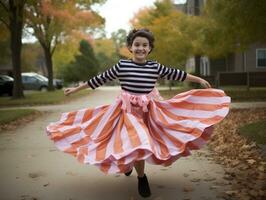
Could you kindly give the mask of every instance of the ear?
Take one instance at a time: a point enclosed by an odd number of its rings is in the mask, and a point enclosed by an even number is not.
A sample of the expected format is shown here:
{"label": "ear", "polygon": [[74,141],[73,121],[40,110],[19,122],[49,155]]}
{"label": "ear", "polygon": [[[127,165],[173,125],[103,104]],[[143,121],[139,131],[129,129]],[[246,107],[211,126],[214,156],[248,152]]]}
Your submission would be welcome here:
{"label": "ear", "polygon": [[128,50],[132,53],[132,46],[127,46]]}
{"label": "ear", "polygon": [[149,54],[150,54],[152,50],[151,46],[149,46]]}

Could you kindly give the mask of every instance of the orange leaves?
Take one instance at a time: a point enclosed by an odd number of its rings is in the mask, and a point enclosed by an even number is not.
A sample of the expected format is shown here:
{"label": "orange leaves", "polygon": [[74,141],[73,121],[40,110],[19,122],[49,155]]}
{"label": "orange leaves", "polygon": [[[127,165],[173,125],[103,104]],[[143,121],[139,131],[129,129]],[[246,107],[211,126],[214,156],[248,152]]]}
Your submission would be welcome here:
{"label": "orange leaves", "polygon": [[61,23],[65,23],[69,27],[78,26],[82,26],[99,25],[103,23],[103,19],[96,13],[90,10],[82,10],[77,8],[76,3],[75,1],[65,1],[60,3],[60,1],[52,1],[42,0],[41,3],[41,9],[40,11],[44,17],[50,17],[51,19],[59,21]]}
{"label": "orange leaves", "polygon": [[121,47],[119,50],[119,54],[125,58],[130,58],[131,57],[131,53],[129,51],[127,47]]}
{"label": "orange leaves", "polygon": [[98,26],[104,23],[104,19],[102,18],[96,13],[92,11],[88,11],[88,10],[86,11],[80,11],[75,14],[75,16],[73,16],[74,20],[73,18],[73,23],[84,24],[82,25]]}
{"label": "orange leaves", "polygon": [[50,48],[52,52],[56,44],[63,43],[70,39],[73,36],[77,37],[77,39],[85,39],[91,41],[91,39],[85,31],[89,28],[94,28],[103,24],[103,19],[99,15],[88,8],[87,10],[81,8],[81,6],[77,6],[77,1],[73,0],[67,0],[69,1],[61,0],[41,0],[39,1],[35,1],[26,7],[26,12],[27,26],[34,29],[34,34],[42,44]]}
{"label": "orange leaves", "polygon": [[47,1],[43,0],[45,1],[41,1],[41,6],[42,14],[48,16],[53,14],[54,9],[51,3],[51,1]]}
{"label": "orange leaves", "polygon": [[101,53],[102,53],[108,56],[108,57],[112,57],[115,53],[115,44],[113,40],[111,39],[98,39],[93,42],[95,42],[94,45],[94,49],[96,54]]}
{"label": "orange leaves", "polygon": [[166,0],[161,1],[157,1],[154,7],[145,8],[139,11],[130,22],[135,28],[144,27],[150,29],[154,33],[155,37],[155,48],[151,55],[153,57],[157,60],[169,66],[176,66],[178,62],[179,64],[183,64],[188,57],[192,54],[194,45],[190,35],[195,34],[195,30],[190,27],[191,23],[190,17],[179,11],[173,6],[172,1]]}
{"label": "orange leaves", "polygon": [[135,28],[141,28],[147,25],[148,25],[148,21],[151,10],[151,8],[145,7],[141,9],[136,13],[135,13],[133,18],[130,20],[130,24]]}
{"label": "orange leaves", "polygon": [[181,63],[179,62],[185,61],[192,51],[192,42],[190,37],[190,33],[188,29],[188,16],[182,13],[176,11],[172,11],[166,16],[162,16],[153,20],[153,24],[149,27],[153,32],[156,38],[155,48],[152,54],[159,61],[168,65],[176,66],[176,63]]}
{"label": "orange leaves", "polygon": [[212,139],[209,144],[209,146],[214,152],[214,156],[216,161],[222,164],[226,167],[225,169],[226,175],[224,179],[228,180],[232,186],[232,192],[227,190],[226,195],[232,199],[263,200],[265,196],[265,184],[266,176],[265,172],[266,166],[265,158],[255,142],[249,141],[238,133],[238,128],[244,124],[266,118],[266,108],[262,109],[252,109],[232,110],[226,119],[216,126]]}
{"label": "orange leaves", "polygon": [[69,33],[70,39],[75,40],[77,44],[78,44],[80,40],[85,40],[91,44],[93,44],[93,40],[92,36],[89,35],[79,31],[73,30]]}

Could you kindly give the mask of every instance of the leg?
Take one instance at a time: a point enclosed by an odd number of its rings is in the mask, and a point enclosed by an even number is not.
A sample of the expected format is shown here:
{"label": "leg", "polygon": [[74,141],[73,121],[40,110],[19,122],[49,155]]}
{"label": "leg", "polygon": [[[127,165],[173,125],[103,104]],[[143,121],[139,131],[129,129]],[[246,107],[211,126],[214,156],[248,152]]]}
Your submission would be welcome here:
{"label": "leg", "polygon": [[137,172],[138,176],[139,177],[143,177],[144,175],[145,161],[143,160],[139,161],[137,161],[134,165],[135,168]]}
{"label": "leg", "polygon": [[137,172],[138,176],[138,190],[139,194],[143,197],[148,197],[152,194],[151,193],[148,180],[144,172],[145,165],[145,161],[143,160],[136,162],[134,166]]}

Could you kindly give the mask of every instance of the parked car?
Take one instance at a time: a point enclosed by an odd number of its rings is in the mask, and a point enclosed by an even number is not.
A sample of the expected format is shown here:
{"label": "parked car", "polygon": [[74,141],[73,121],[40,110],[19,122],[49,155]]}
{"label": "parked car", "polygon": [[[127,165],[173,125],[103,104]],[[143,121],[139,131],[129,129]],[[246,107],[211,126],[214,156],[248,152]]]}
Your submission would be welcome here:
{"label": "parked car", "polygon": [[26,90],[34,90],[47,91],[48,85],[48,80],[44,79],[42,76],[36,73],[32,72],[27,72],[29,73],[22,73],[22,79],[23,89]]}
{"label": "parked car", "polygon": [[[59,79],[53,79],[53,86],[57,89],[62,89],[63,87],[63,80]],[[48,83],[48,78],[42,75],[36,73],[36,77],[37,76],[47,81]]]}
{"label": "parked car", "polygon": [[10,96],[12,96],[13,87],[14,83],[14,79],[12,77],[5,75],[0,75],[0,95],[7,94]]}
{"label": "parked car", "polygon": [[[48,88],[48,78],[44,76],[34,72],[28,72],[26,73],[22,73],[22,75],[33,76],[37,78],[43,80],[41,81],[47,82],[46,89]],[[63,87],[63,80],[59,79],[53,79],[53,84],[56,89],[62,89]]]}

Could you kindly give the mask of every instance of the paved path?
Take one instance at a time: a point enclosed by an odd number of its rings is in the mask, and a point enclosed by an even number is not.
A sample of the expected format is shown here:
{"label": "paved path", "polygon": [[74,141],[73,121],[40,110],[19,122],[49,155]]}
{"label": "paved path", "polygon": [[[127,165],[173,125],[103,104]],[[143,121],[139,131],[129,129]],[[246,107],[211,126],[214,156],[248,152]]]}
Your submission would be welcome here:
{"label": "paved path", "polygon": [[[122,175],[104,175],[94,166],[83,165],[79,163],[72,157],[56,150],[53,143],[47,137],[45,131],[46,125],[50,122],[58,120],[59,113],[67,111],[75,110],[86,107],[92,107],[113,102],[119,90],[107,90],[104,88],[97,90],[90,95],[64,105],[48,106],[35,107],[42,110],[54,111],[50,113],[40,117],[34,121],[13,131],[2,132],[0,135],[0,200],[26,200],[30,199],[47,200],[99,200],[103,199],[114,200],[134,200],[141,199],[137,192],[137,181],[135,171],[129,178]],[[211,200],[222,199],[218,197],[220,192],[225,189],[224,171],[222,167],[214,163],[207,148],[195,152],[190,156],[179,160],[169,167],[156,166],[147,164],[146,169],[153,195],[147,199],[162,200]]]}

